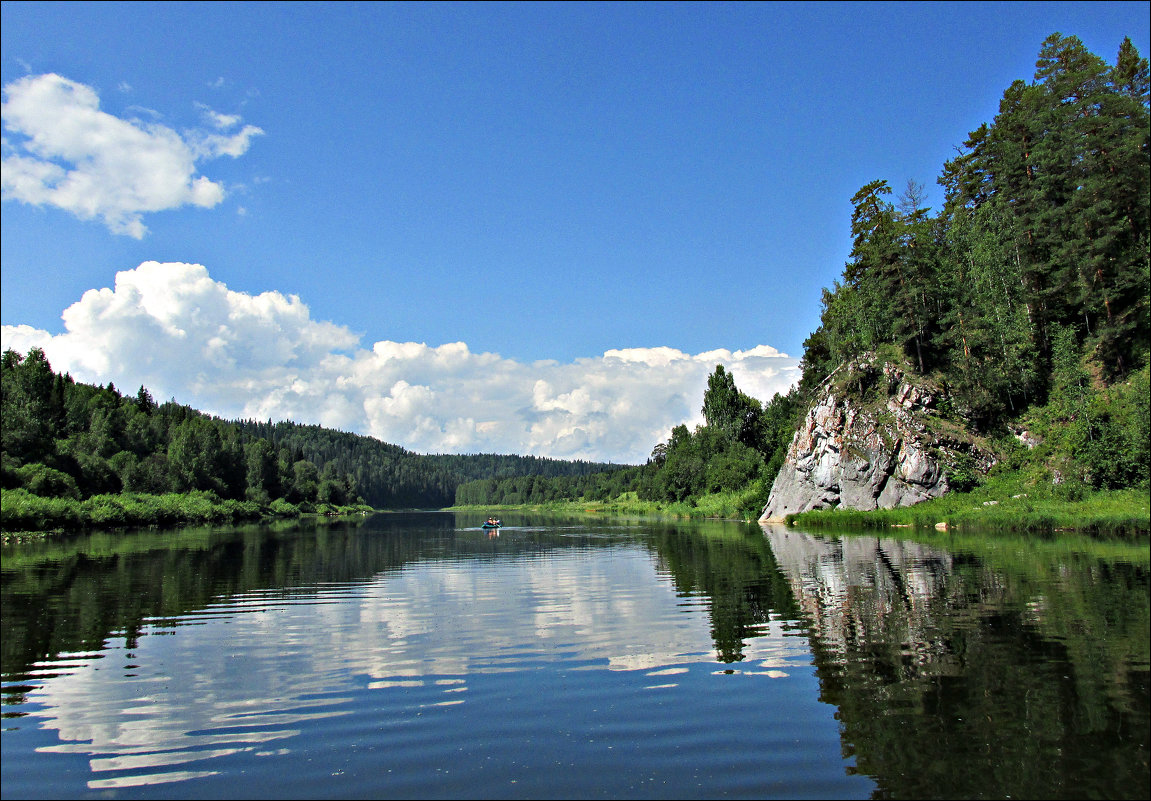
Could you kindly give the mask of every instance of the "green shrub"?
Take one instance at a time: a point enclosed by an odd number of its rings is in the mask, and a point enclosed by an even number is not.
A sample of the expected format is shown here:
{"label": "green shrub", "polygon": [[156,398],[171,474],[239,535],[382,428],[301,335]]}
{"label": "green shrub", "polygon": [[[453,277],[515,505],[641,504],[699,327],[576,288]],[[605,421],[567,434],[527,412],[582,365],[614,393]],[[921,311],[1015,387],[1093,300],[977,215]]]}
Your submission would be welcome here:
{"label": "green shrub", "polygon": [[0,495],[0,525],[4,530],[21,531],[40,531],[74,527],[80,524],[81,518],[79,502],[70,498],[51,498],[34,495],[21,488],[2,491]]}
{"label": "green shrub", "polygon": [[84,502],[82,506],[87,523],[101,527],[118,527],[126,525],[130,522],[128,513],[124,505],[114,495],[96,495]]}
{"label": "green shrub", "polygon": [[948,487],[953,491],[967,492],[973,489],[979,484],[981,476],[977,468],[975,459],[968,453],[956,453],[951,458],[951,462],[946,471]]}
{"label": "green shrub", "polygon": [[73,477],[63,472],[39,463],[34,463],[18,468],[15,472],[24,488],[33,494],[43,497],[80,499],[81,493],[76,481]]}
{"label": "green shrub", "polygon": [[297,516],[301,510],[296,506],[292,504],[284,498],[277,498],[270,503],[269,510],[273,515],[280,517],[290,517]]}

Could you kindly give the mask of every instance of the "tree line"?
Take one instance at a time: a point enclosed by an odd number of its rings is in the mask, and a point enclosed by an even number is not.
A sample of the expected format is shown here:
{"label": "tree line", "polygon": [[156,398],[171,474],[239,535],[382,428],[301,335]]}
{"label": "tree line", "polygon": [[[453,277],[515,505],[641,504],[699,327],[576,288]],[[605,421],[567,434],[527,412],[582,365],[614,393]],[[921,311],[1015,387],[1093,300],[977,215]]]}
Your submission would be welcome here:
{"label": "tree line", "polygon": [[776,395],[766,405],[738,390],[733,376],[718,364],[708,380],[701,409],[705,423],[691,431],[684,423],[673,428],[669,440],[657,444],[646,464],[586,475],[549,478],[540,476],[472,481],[458,486],[455,498],[456,505],[501,505],[540,504],[562,500],[605,501],[631,491],[640,500],[667,503],[691,502],[704,494],[740,493],[742,510],[748,515],[759,510],[781,465],[800,410],[798,391]]}
{"label": "tree line", "polygon": [[[458,485],[472,479],[517,476],[579,476],[613,469],[611,464],[494,454],[420,455],[372,438],[293,422],[226,421],[172,401],[158,404],[143,385],[135,395],[123,395],[111,384],[100,386],[77,382],[69,375],[54,372],[42,349],[34,348],[25,356],[8,349],[0,360],[0,395],[2,399],[2,489],[21,490],[36,497],[85,501],[97,496],[191,494],[232,502],[231,509],[249,518],[268,508],[285,513],[366,504],[376,508],[440,508],[453,503]],[[6,504],[5,526],[12,507]]]}
{"label": "tree line", "polygon": [[2,396],[2,479],[4,490],[22,489],[38,496],[82,500],[93,496],[123,493],[160,494],[206,492],[220,498],[268,506],[277,501],[306,509],[322,504],[338,506],[361,503],[354,479],[331,462],[315,463],[290,444],[279,447],[234,425],[172,401],[158,404],[142,385],[135,395],[123,395],[111,384],[100,386],[76,382],[70,375],[54,373],[42,349],[34,348],[25,356],[8,349],[0,359],[0,392]]}
{"label": "tree line", "polygon": [[530,456],[486,454],[441,454],[423,455],[368,437],[321,427],[290,422],[262,422],[247,420],[236,423],[240,430],[270,442],[276,447],[290,447],[318,464],[331,464],[337,471],[351,476],[355,487],[366,502],[377,508],[440,508],[451,505],[457,497],[457,486],[478,479],[495,480],[513,477],[576,477],[617,469],[613,464],[562,460]]}

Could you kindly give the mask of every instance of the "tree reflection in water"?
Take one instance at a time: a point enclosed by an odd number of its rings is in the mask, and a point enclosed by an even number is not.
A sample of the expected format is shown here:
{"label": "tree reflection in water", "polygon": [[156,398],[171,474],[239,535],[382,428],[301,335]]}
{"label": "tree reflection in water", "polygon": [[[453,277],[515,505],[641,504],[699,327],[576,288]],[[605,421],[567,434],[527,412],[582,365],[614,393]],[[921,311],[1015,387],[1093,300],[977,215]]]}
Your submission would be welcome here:
{"label": "tree reflection in water", "polygon": [[845,748],[855,753],[858,769],[877,779],[880,795],[891,797],[1148,797],[1148,671],[1149,600],[1147,546],[1110,545],[1076,537],[1061,539],[942,539],[940,546],[893,538],[817,536],[774,525],[764,532],[812,631],[812,647],[825,699],[839,708]]}
{"label": "tree reflection in water", "polygon": [[[511,520],[499,538],[490,538],[465,514],[395,515],[362,521],[296,526],[100,535],[4,547],[2,659],[6,716],[20,717],[23,696],[48,680],[36,667],[68,654],[97,656],[122,640],[123,651],[135,650],[139,632],[179,618],[208,614],[229,598],[283,598],[296,591],[348,592],[415,565],[490,559],[494,571],[510,557],[536,558],[558,549],[578,548],[590,554],[631,542],[645,550],[687,606],[705,606],[716,661],[737,672],[752,672],[768,647],[777,648],[781,630],[799,655],[808,640],[822,701],[836,706],[843,754],[876,783],[876,797],[1148,797],[1148,706],[1149,591],[1147,547],[1076,539],[935,538],[927,543],[904,539],[809,534],[792,529],[717,522],[581,521],[539,516]],[[647,657],[637,652],[612,668],[635,669]]]}

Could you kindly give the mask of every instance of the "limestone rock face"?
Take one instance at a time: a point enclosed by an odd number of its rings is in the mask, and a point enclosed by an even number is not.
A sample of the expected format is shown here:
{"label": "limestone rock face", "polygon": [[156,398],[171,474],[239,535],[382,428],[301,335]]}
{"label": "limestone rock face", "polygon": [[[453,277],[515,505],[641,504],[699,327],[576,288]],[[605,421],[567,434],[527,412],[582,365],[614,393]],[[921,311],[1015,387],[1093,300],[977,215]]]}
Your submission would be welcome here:
{"label": "limestone rock face", "polygon": [[[972,442],[938,434],[938,416],[932,412],[941,390],[920,380],[914,380],[900,367],[864,359],[847,366],[837,382],[828,380],[793,439],[760,518],[761,522],[781,522],[787,514],[832,507],[866,510],[910,505],[944,494],[949,488],[946,466],[958,452],[972,454]],[[985,468],[988,457],[976,453]],[[854,386],[870,388],[852,394]],[[868,399],[862,402],[852,395],[862,395]]]}

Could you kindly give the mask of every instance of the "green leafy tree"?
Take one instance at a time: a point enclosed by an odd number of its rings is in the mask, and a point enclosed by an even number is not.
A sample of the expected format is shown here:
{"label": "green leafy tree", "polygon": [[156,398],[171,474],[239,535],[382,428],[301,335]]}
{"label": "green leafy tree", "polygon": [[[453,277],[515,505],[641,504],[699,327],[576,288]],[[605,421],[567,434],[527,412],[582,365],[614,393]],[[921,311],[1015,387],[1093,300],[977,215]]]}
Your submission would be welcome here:
{"label": "green leafy tree", "polygon": [[707,427],[722,433],[724,439],[730,442],[739,442],[751,448],[762,445],[761,408],[759,401],[739,391],[736,386],[732,374],[726,372],[722,365],[718,365],[709,377],[702,408]]}
{"label": "green leafy tree", "polygon": [[267,440],[256,439],[249,442],[245,448],[246,458],[246,491],[249,499],[264,502],[283,496],[275,449]]}
{"label": "green leafy tree", "polygon": [[221,437],[212,423],[201,417],[192,417],[175,426],[171,436],[167,454],[170,469],[180,491],[197,490],[210,490],[222,495],[225,491],[224,483],[221,478],[223,458]]}
{"label": "green leafy tree", "polygon": [[0,364],[0,407],[3,423],[0,439],[4,451],[21,463],[43,462],[54,453],[54,426],[62,417],[58,394],[55,390],[55,375],[42,349],[32,348],[25,358],[11,350],[6,351]]}

